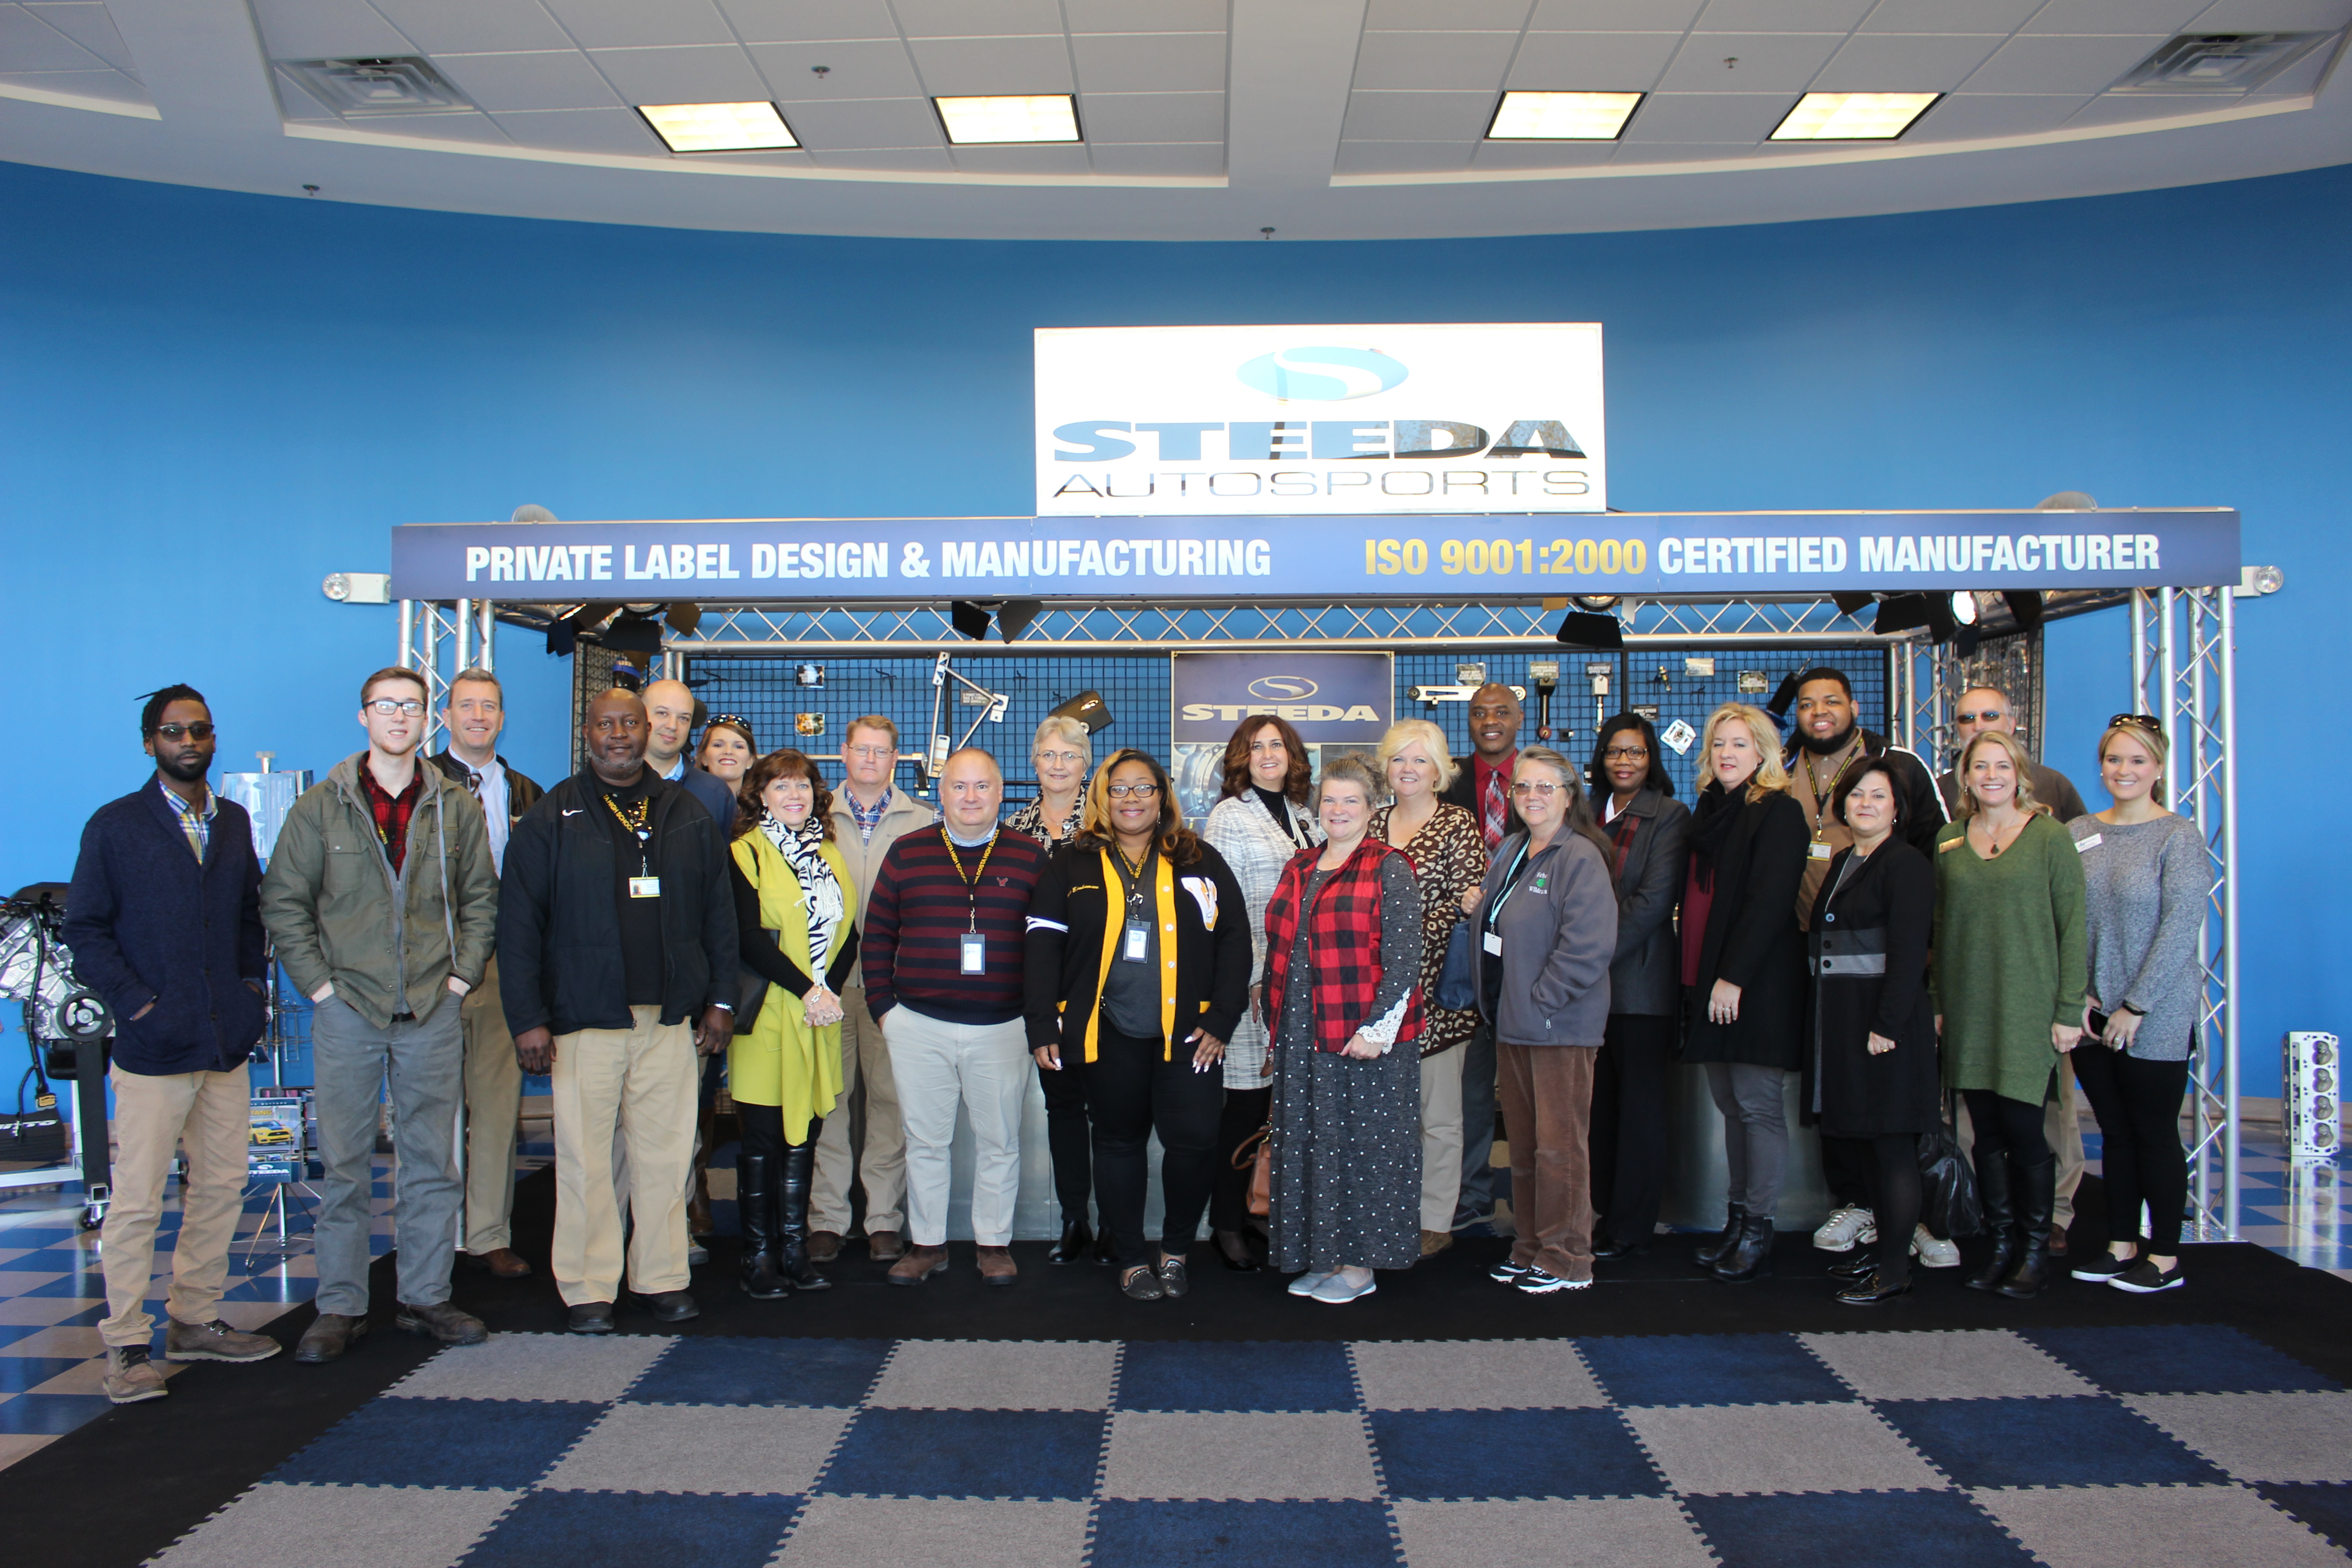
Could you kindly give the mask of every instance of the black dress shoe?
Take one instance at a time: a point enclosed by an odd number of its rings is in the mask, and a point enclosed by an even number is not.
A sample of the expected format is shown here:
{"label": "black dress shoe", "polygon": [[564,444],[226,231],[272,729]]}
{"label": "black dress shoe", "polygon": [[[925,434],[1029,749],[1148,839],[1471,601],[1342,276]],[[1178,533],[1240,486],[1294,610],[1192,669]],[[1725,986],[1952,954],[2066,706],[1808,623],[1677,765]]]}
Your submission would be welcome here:
{"label": "black dress shoe", "polygon": [[1094,1262],[1106,1267],[1116,1266],[1119,1261],[1116,1240],[1109,1230],[1106,1229],[1095,1236],[1091,1257]]}
{"label": "black dress shoe", "polygon": [[1595,1239],[1592,1248],[1592,1256],[1596,1261],[1609,1261],[1627,1259],[1644,1256],[1648,1250],[1647,1244],[1623,1242],[1613,1238]]}
{"label": "black dress shoe", "polygon": [[604,1334],[614,1331],[614,1304],[607,1302],[590,1302],[574,1305],[569,1308],[567,1328],[570,1332],[587,1334]]}
{"label": "black dress shoe", "polygon": [[640,1293],[640,1300],[658,1321],[678,1323],[699,1316],[699,1310],[689,1291],[681,1289],[664,1292]]}
{"label": "black dress shoe", "polygon": [[1213,1233],[1214,1247],[1227,1270],[1243,1273],[1258,1272],[1261,1268],[1251,1248],[1247,1236],[1243,1232],[1220,1230]]}
{"label": "black dress shoe", "polygon": [[1049,1252],[1047,1260],[1050,1265],[1061,1266],[1085,1261],[1096,1237],[1087,1221],[1081,1218],[1067,1221],[1058,1241]]}
{"label": "black dress shoe", "polygon": [[1868,1306],[1879,1303],[1911,1291],[1912,1284],[1909,1278],[1891,1286],[1882,1284],[1874,1266],[1860,1277],[1850,1280],[1833,1298],[1842,1304]]}
{"label": "black dress shoe", "polygon": [[1856,1247],[1852,1253],[1841,1256],[1825,1267],[1825,1272],[1834,1280],[1850,1282],[1873,1276],[1877,1270],[1877,1249],[1874,1245],[1867,1247]]}

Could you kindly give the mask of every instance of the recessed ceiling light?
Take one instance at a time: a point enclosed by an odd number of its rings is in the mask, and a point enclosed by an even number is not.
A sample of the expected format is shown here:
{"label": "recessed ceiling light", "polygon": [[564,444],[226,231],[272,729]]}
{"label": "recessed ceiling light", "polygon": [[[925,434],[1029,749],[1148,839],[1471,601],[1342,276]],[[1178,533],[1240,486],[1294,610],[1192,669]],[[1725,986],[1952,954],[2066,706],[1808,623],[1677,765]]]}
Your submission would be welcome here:
{"label": "recessed ceiling light", "polygon": [[1077,142],[1082,140],[1071,94],[941,97],[933,99],[950,142],[958,145]]}
{"label": "recessed ceiling light", "polygon": [[760,101],[638,106],[638,110],[672,152],[680,153],[798,148],[800,144],[772,102]]}
{"label": "recessed ceiling light", "polygon": [[1559,91],[1505,91],[1486,135],[1488,141],[1549,140],[1570,141],[1608,141],[1616,139],[1643,96],[1641,92]]}
{"label": "recessed ceiling light", "polygon": [[1772,141],[1823,140],[1830,141],[1892,140],[1900,137],[1918,117],[1942,95],[1936,93],[1847,93],[1816,92],[1804,95],[1771,134]]}
{"label": "recessed ceiling light", "polygon": [[2181,35],[2167,41],[2110,89],[2116,91],[2240,93],[2263,85],[2335,35],[2318,32],[2268,32],[2264,33]]}

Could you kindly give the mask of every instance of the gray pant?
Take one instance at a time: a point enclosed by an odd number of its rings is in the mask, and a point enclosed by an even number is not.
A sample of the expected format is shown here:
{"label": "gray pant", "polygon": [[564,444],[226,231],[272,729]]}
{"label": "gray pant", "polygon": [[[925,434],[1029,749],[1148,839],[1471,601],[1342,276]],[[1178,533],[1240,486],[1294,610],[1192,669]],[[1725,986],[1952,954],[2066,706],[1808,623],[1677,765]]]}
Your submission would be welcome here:
{"label": "gray pant", "polygon": [[1495,1032],[1484,1023],[1458,1050],[1462,1053],[1460,1098],[1463,1130],[1460,1198],[1453,1223],[1457,1227],[1486,1218],[1495,1210],[1494,1178],[1490,1162],[1496,1116],[1497,1058]]}
{"label": "gray pant", "polygon": [[398,1300],[415,1305],[434,1305],[448,1300],[453,1256],[464,1194],[454,1149],[463,1088],[464,1054],[458,1000],[452,994],[422,1021],[396,1021],[379,1030],[335,995],[314,1009],[311,1030],[320,1147],[324,1172],[314,1233],[318,1311],[361,1317],[368,1312],[373,1159],[383,1084],[389,1074],[396,1129],[394,1238],[398,1255]]}
{"label": "gray pant", "polygon": [[1741,1204],[1749,1215],[1774,1215],[1780,1197],[1789,1145],[1785,1111],[1785,1071],[1772,1067],[1710,1062],[1703,1064],[1709,1091],[1724,1119],[1728,1202]]}

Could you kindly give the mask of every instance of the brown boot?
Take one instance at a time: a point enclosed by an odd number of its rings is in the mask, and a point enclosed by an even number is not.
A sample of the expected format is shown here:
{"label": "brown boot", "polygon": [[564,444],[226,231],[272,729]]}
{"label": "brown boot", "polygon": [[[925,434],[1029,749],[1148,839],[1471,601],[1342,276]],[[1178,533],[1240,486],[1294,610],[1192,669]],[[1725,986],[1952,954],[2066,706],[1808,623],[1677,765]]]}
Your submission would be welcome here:
{"label": "brown boot", "polygon": [[993,1287],[1010,1287],[1017,1281],[1018,1270],[1010,1254],[1009,1247],[982,1246],[976,1248],[976,1260],[983,1284]]}
{"label": "brown boot", "polygon": [[510,1247],[500,1247],[486,1253],[465,1255],[497,1279],[528,1278],[533,1271],[531,1266]]}
{"label": "brown boot", "polygon": [[900,1234],[894,1230],[881,1230],[868,1233],[869,1257],[876,1262],[896,1262],[907,1254],[907,1247]]}
{"label": "brown boot", "polygon": [[931,1275],[944,1270],[948,1266],[948,1254],[944,1245],[934,1247],[918,1246],[908,1251],[888,1271],[887,1281],[889,1285],[909,1287],[918,1285]]}
{"label": "brown boot", "polygon": [[830,1264],[838,1259],[844,1238],[836,1233],[824,1230],[811,1231],[807,1245],[807,1258],[812,1264]]}

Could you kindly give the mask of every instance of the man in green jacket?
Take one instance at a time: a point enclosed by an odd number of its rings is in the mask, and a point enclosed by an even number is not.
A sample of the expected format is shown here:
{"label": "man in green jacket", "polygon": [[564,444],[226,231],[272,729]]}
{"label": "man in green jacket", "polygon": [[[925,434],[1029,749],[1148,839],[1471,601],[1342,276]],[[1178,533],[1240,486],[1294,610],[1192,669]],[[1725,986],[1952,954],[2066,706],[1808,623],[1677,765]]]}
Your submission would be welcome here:
{"label": "man in green jacket", "polygon": [[428,692],[416,672],[396,668],[379,670],[363,681],[360,715],[369,749],[346,759],[297,801],[279,834],[261,889],[261,912],[288,978],[315,1003],[311,1029],[316,1106],[324,1176],[315,1231],[318,1317],[297,1346],[296,1360],[314,1363],[337,1359],[367,1331],[373,1158],[382,1084],[390,1072],[397,1140],[395,1235],[400,1327],[449,1343],[476,1344],[487,1337],[482,1322],[449,1303],[454,1244],[463,1196],[453,1137],[462,1094],[461,997],[482,979],[496,941],[498,880],[483,816],[469,793],[419,760]]}

